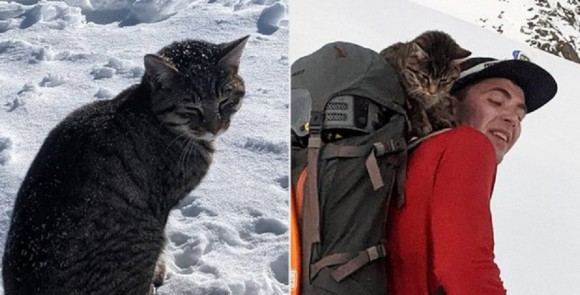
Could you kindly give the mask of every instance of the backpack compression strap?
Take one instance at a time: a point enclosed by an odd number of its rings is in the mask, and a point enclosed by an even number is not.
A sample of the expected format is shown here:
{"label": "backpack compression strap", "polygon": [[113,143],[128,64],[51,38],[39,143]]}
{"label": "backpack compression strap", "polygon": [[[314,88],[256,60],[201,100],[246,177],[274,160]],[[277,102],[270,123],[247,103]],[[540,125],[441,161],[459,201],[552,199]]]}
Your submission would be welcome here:
{"label": "backpack compression strap", "polygon": [[336,265],[342,265],[330,273],[336,282],[340,282],[347,277],[370,262],[383,257],[387,257],[385,245],[381,244],[382,245],[372,246],[365,250],[361,251],[354,256],[348,253],[338,253],[329,255],[324,257],[310,266],[311,277],[313,277],[325,267]]}
{"label": "backpack compression strap", "polygon": [[321,156],[322,159],[328,159],[337,157],[342,158],[360,157],[368,155],[365,163],[372,184],[375,191],[379,189],[384,185],[377,162],[376,157],[382,156],[386,154],[396,153],[396,156],[389,156],[389,163],[397,167],[397,171],[396,182],[397,186],[396,190],[397,194],[397,207],[401,208],[405,202],[404,189],[406,174],[407,150],[405,149],[406,143],[405,138],[398,140],[390,140],[384,143],[380,142],[374,143],[370,153],[368,148],[357,146],[346,146],[336,145],[331,143],[327,144]]}
{"label": "backpack compression strap", "polygon": [[302,227],[303,231],[301,240],[303,252],[302,258],[303,272],[302,276],[309,281],[311,277],[309,267],[304,267],[311,264],[312,256],[312,250],[315,243],[320,243],[320,209],[318,191],[318,162],[320,151],[322,144],[321,136],[323,117],[323,111],[324,104],[318,104],[313,103],[309,128],[309,135],[307,161],[308,161],[307,170],[307,187],[304,195],[302,221]]}

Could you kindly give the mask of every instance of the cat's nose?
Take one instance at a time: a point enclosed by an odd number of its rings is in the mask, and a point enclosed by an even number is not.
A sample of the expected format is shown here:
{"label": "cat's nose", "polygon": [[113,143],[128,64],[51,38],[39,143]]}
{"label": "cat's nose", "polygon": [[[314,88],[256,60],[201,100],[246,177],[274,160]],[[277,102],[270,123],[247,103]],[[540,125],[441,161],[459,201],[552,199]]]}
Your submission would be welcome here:
{"label": "cat's nose", "polygon": [[437,92],[437,88],[438,88],[437,84],[431,84],[433,83],[429,84],[429,88],[428,90],[430,94],[435,94]]}
{"label": "cat's nose", "polygon": [[217,135],[221,128],[221,124],[219,120],[210,120],[212,121],[208,122],[208,126],[207,128],[212,134]]}

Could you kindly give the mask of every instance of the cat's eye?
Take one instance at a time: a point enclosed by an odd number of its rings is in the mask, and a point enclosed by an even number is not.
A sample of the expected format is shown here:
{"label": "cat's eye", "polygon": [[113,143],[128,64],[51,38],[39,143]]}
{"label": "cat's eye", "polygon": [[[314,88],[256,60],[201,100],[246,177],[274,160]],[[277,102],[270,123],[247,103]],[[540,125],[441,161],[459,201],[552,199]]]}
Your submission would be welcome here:
{"label": "cat's eye", "polygon": [[245,95],[245,91],[243,90],[233,90],[233,88],[229,88],[229,87],[224,90],[223,96],[228,97],[242,97]]}
{"label": "cat's eye", "polygon": [[185,106],[184,108],[189,116],[194,116],[199,117],[203,116],[203,115],[202,111],[198,108],[197,107]]}
{"label": "cat's eye", "polygon": [[230,98],[224,100],[219,103],[219,109],[222,110],[227,107],[231,105],[232,103],[233,105],[233,103],[232,99],[228,99]]}

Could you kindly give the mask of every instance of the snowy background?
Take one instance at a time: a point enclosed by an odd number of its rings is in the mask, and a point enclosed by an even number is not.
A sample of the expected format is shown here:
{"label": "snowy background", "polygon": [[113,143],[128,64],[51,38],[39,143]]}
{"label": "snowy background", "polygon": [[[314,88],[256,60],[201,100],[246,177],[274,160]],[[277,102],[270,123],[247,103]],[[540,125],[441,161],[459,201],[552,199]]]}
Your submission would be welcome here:
{"label": "snowy background", "polygon": [[432,0],[412,0],[415,2],[457,17],[480,26],[497,32],[515,40],[520,41],[580,64],[580,0],[485,0],[471,1],[468,5],[462,0],[448,0],[444,1]]}
{"label": "snowy background", "polygon": [[[492,56],[500,58],[511,58],[512,50],[521,49],[535,62],[551,72],[560,86],[555,99],[539,110],[527,116],[522,125],[523,131],[519,140],[498,168],[498,173],[492,203],[492,208],[495,234],[496,257],[509,295],[539,295],[544,294],[575,295],[580,294],[580,197],[580,140],[578,136],[580,123],[580,100],[578,96],[578,78],[580,74],[580,66],[551,54],[532,48],[518,39],[510,39],[495,32],[414,3],[402,0],[370,0],[363,2],[338,0],[291,0],[290,62],[319,48],[326,43],[339,40],[353,42],[378,51],[395,42],[410,40],[424,31],[436,29],[448,32],[459,44],[473,52],[475,56]],[[485,14],[487,8],[476,1],[454,1],[465,11],[471,9]]]}
{"label": "snowy background", "polygon": [[168,278],[157,294],[265,294],[284,294],[288,292],[288,107],[288,0],[82,0],[48,1],[21,0],[13,2],[0,2],[0,256],[3,250],[14,198],[29,166],[49,131],[72,110],[96,100],[112,98],[122,90],[140,81],[143,70],[143,55],[155,52],[174,41],[186,39],[201,39],[215,43],[228,42],[250,33],[251,37],[242,56],[240,72],[246,83],[246,97],[228,132],[218,138],[215,162],[201,185],[182,201],[170,216],[166,230],[168,242],[165,253],[168,264]]}

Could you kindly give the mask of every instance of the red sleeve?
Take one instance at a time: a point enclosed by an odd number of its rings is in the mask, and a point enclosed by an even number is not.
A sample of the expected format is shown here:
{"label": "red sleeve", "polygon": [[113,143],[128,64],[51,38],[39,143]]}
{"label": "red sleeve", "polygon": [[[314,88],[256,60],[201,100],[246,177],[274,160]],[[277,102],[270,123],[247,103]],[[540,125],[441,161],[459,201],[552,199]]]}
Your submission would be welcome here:
{"label": "red sleeve", "polygon": [[438,164],[434,186],[432,205],[431,233],[433,238],[434,273],[447,295],[484,295],[506,294],[498,268],[494,261],[494,246],[490,204],[490,200],[495,178],[496,160],[493,145],[484,135],[473,129],[462,128],[461,132],[456,132],[457,138],[451,139]]}

